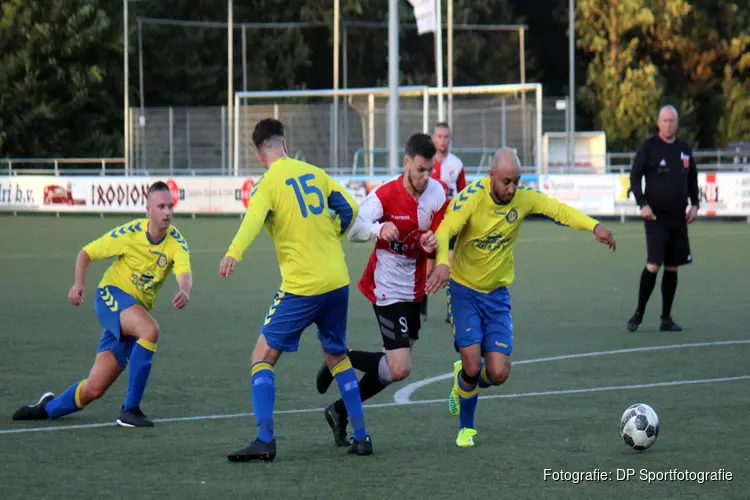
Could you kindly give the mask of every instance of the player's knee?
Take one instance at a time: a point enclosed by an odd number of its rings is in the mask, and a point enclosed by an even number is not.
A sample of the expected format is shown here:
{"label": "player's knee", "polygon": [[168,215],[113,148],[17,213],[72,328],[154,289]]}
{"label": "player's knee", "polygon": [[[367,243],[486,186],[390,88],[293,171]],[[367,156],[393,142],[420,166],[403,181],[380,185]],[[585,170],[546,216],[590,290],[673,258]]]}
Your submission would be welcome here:
{"label": "player's knee", "polygon": [[472,360],[464,360],[462,363],[462,369],[465,375],[473,379],[478,378],[481,370],[481,360],[476,361]]}
{"label": "player's knee", "polygon": [[646,268],[649,272],[653,273],[657,273],[661,267],[660,264],[651,263],[647,263]]}
{"label": "player's knee", "polygon": [[677,267],[669,266],[665,266],[665,271],[667,271],[676,273],[678,270],[678,268]]}
{"label": "player's knee", "polygon": [[88,379],[82,388],[81,401],[87,404],[92,401],[100,399],[106,392],[108,388],[108,385],[102,381]]}
{"label": "player's knee", "polygon": [[149,324],[145,325],[139,333],[140,333],[138,337],[153,343],[157,343],[158,341],[160,331],[159,327],[154,321]]}
{"label": "player's knee", "polygon": [[407,378],[410,374],[410,366],[397,365],[391,368],[390,367],[392,381],[395,382],[401,381]]}
{"label": "player's knee", "polygon": [[488,374],[490,381],[493,385],[500,385],[504,383],[508,379],[509,373],[509,367],[503,367],[488,369]]}

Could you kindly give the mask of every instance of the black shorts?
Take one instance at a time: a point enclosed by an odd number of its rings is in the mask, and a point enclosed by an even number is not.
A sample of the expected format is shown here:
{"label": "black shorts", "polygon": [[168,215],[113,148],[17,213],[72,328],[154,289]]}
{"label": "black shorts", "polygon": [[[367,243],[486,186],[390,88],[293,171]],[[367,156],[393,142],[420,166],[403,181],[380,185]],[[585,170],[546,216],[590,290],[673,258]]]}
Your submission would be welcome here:
{"label": "black shorts", "polygon": [[417,341],[421,326],[420,309],[420,302],[398,302],[385,306],[374,305],[373,307],[380,329],[383,341],[383,347],[387,350],[393,350],[403,348],[410,348],[412,341]]}
{"label": "black shorts", "polygon": [[647,247],[647,263],[675,267],[691,263],[692,258],[689,241],[687,224],[683,221],[674,221],[657,219],[644,221]]}
{"label": "black shorts", "polygon": [[449,242],[449,250],[454,250],[457,238],[457,235],[456,235],[452,237]]}

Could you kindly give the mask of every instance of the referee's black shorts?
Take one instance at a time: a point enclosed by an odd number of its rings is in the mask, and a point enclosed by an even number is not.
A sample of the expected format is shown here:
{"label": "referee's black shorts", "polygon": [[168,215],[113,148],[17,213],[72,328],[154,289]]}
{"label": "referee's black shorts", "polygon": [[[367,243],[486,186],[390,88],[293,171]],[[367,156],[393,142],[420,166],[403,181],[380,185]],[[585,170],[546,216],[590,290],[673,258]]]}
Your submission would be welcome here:
{"label": "referee's black shorts", "polygon": [[647,255],[647,263],[672,267],[676,267],[692,263],[692,258],[688,235],[688,228],[685,220],[665,220],[660,217],[655,220],[644,220],[646,237]]}

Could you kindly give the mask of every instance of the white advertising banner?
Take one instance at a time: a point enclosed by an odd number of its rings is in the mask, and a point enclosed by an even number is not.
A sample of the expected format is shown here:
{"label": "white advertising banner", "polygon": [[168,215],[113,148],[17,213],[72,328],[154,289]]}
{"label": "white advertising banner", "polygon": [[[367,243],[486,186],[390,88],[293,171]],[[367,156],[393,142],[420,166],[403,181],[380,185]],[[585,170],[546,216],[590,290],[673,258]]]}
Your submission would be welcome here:
{"label": "white advertising banner", "polygon": [[550,196],[590,215],[613,215],[615,206],[614,189],[614,178],[610,175],[540,175],[539,190]]}
{"label": "white advertising banner", "polygon": [[37,177],[19,177],[15,176],[7,177],[0,177],[0,211],[35,211],[39,210],[43,195],[41,188],[42,184]]}
{"label": "white advertising banner", "polygon": [[[40,176],[0,176],[0,211],[82,212],[103,213],[117,212],[126,213],[144,213],[148,187],[155,181],[164,181],[169,187],[175,203],[175,212],[179,214],[241,214],[246,211],[252,187],[260,177],[192,177]],[[534,177],[534,185],[544,193],[594,216],[637,216],[640,212],[634,203],[628,175],[609,174],[605,175],[555,175]],[[750,216],[750,173],[699,173],[700,216]],[[358,202],[379,185],[393,177],[389,176],[367,178],[343,176],[335,179],[347,189]]]}
{"label": "white advertising banner", "polygon": [[[699,216],[733,216],[750,215],[750,174],[736,173],[698,173],[699,199],[700,205]],[[630,186],[630,180],[628,175],[616,175],[616,198],[615,203],[617,208],[616,215],[638,215],[641,211],[636,205]]]}

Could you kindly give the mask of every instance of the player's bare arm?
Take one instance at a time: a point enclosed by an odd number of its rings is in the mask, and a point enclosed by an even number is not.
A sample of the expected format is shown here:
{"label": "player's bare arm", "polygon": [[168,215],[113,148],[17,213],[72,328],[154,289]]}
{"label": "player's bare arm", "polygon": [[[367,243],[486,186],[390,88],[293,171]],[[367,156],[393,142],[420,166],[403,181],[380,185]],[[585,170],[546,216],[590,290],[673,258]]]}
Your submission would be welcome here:
{"label": "player's bare arm", "polygon": [[426,282],[426,294],[433,295],[439,290],[447,286],[450,276],[450,269],[448,265],[444,264],[439,264],[434,270]]}
{"label": "player's bare arm", "polygon": [[182,273],[177,277],[178,285],[178,291],[173,300],[173,305],[175,309],[179,310],[184,308],[189,303],[192,286],[192,274],[188,273]]}
{"label": "player's bare arm", "polygon": [[600,224],[597,224],[595,227],[593,232],[598,241],[609,246],[613,251],[616,251],[616,243],[614,238],[611,232],[607,228]]}
{"label": "player's bare arm", "polygon": [[229,278],[235,270],[238,262],[234,257],[226,256],[221,260],[220,265],[219,273],[222,278]]}
{"label": "player's bare arm", "polygon": [[83,303],[85,298],[85,280],[86,272],[91,260],[87,253],[83,250],[81,250],[78,255],[75,264],[74,283],[69,292],[68,297],[69,300],[72,305],[77,306]]}
{"label": "player's bare arm", "polygon": [[424,252],[429,254],[435,252],[438,246],[438,242],[436,236],[430,229],[420,237],[420,244]]}

